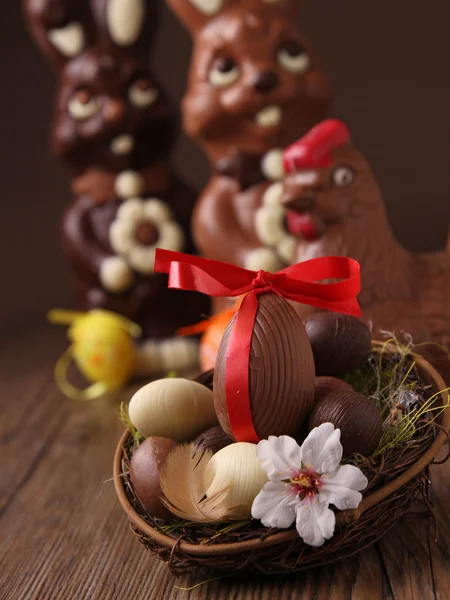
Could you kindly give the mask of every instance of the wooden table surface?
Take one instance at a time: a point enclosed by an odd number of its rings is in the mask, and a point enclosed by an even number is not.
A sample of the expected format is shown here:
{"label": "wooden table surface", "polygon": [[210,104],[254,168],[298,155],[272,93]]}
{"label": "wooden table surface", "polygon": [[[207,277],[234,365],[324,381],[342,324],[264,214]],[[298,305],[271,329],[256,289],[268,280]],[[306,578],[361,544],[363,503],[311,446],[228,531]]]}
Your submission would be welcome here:
{"label": "wooden table surface", "polygon": [[372,548],[343,563],[300,575],[273,578],[253,577],[227,578],[203,584],[190,591],[181,590],[208,579],[205,573],[196,578],[188,576],[175,580],[164,565],[146,552],[132,534],[116,498],[111,478],[114,449],[123,429],[117,415],[120,400],[130,398],[130,389],[119,398],[85,403],[75,403],[64,398],[52,382],[53,363],[66,346],[64,332],[54,327],[27,327],[27,333],[2,342],[0,349],[1,444],[0,449],[0,600],[11,600],[146,599],[251,600],[330,599],[450,599],[450,463],[434,467],[432,477],[435,493],[435,511],[441,523],[437,543],[432,520],[409,517]]}

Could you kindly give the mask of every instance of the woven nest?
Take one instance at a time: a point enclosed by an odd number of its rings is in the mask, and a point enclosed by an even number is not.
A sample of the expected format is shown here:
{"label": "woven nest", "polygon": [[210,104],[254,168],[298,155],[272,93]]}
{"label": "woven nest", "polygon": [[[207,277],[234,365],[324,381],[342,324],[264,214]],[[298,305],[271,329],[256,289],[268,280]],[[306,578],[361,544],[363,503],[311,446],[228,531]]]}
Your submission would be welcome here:
{"label": "woven nest", "polygon": [[[402,444],[389,449],[375,458],[359,460],[358,465],[368,478],[369,484],[363,494],[363,501],[357,509],[337,513],[337,526],[333,538],[320,548],[314,548],[303,543],[295,529],[279,530],[264,528],[257,520],[242,523],[209,525],[178,522],[167,524],[147,513],[142,507],[134,492],[129,476],[129,466],[134,447],[134,440],[127,430],[123,435],[115,452],[114,477],[117,495],[130,522],[133,531],[144,546],[167,564],[174,575],[181,575],[199,568],[219,569],[223,572],[233,573],[244,570],[268,574],[286,574],[332,563],[351,556],[372,544],[385,535],[419,499],[429,509],[429,480],[428,471],[443,443],[447,440],[450,421],[449,394],[443,390],[436,398],[428,411],[422,414],[420,424],[412,438]],[[429,363],[420,357],[414,356],[415,365],[409,376],[420,382],[420,386],[428,391],[424,401],[447,387],[443,379]],[[207,372],[196,380],[212,387],[212,372]],[[398,350],[389,346],[387,355],[394,358]],[[444,408],[436,419],[433,410],[440,406]],[[374,343],[374,355],[381,351],[381,344]],[[383,357],[387,348],[383,345]]]}

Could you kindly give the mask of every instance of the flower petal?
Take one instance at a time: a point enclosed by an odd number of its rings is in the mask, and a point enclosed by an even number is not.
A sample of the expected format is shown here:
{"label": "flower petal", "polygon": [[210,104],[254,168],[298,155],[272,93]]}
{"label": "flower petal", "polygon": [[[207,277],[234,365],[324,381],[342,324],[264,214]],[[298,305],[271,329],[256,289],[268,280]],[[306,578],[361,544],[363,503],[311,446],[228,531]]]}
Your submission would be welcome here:
{"label": "flower petal", "polygon": [[158,199],[154,198],[150,198],[144,202],[143,207],[143,216],[153,222],[154,224],[159,225],[164,222],[171,221],[173,218],[173,214],[168,204]]}
{"label": "flower petal", "polygon": [[340,510],[354,509],[358,507],[362,499],[362,495],[359,491],[366,488],[368,483],[367,479],[360,469],[351,465],[345,465],[338,468],[334,473],[322,478],[324,484],[320,492],[320,501],[333,504]]}
{"label": "flower petal", "polygon": [[143,201],[138,198],[130,198],[122,203],[118,209],[116,218],[121,221],[128,222],[135,225],[137,221],[143,217]]}
{"label": "flower petal", "polygon": [[181,226],[174,222],[164,222],[159,225],[160,231],[159,239],[157,244],[159,248],[176,251],[181,251],[183,248],[185,243],[185,239],[183,231]]}
{"label": "flower petal", "polygon": [[134,227],[130,227],[118,219],[111,224],[109,231],[109,238],[111,246],[116,253],[121,254],[127,254],[136,243],[134,236]]}
{"label": "flower petal", "polygon": [[342,458],[342,446],[340,442],[340,430],[335,428],[331,423],[324,423],[311,431],[301,446],[301,452],[302,462],[308,467],[313,469],[319,473],[328,473],[336,470]]}
{"label": "flower petal", "polygon": [[270,480],[275,481],[279,481],[290,478],[292,469],[299,469],[301,466],[301,451],[300,447],[294,439],[288,436],[270,436],[268,440],[264,440],[258,443],[256,450],[256,454],[261,463],[262,468],[266,471]]}
{"label": "flower petal", "polygon": [[264,486],[253,502],[251,514],[255,518],[261,520],[262,524],[266,527],[287,528],[291,526],[295,520],[296,514],[295,507],[298,496],[291,494],[288,487],[281,482],[274,482],[268,481]]}
{"label": "flower petal", "polygon": [[323,545],[325,541],[333,536],[335,527],[335,514],[325,505],[316,500],[304,501],[296,507],[296,527],[300,536],[306,544],[317,547]]}
{"label": "flower petal", "polygon": [[151,275],[154,271],[154,265],[156,246],[137,246],[131,249],[128,256],[129,263],[135,271],[145,275]]}

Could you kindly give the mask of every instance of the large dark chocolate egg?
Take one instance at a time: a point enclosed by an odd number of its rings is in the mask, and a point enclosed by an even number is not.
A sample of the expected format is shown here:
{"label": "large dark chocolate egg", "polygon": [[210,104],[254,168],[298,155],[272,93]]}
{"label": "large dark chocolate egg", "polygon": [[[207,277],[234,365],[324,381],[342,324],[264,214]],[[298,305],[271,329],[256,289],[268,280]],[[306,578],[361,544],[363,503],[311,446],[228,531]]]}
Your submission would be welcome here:
{"label": "large dark chocolate egg", "polygon": [[336,392],[343,391],[352,391],[353,389],[351,385],[344,381],[340,379],[330,376],[320,376],[316,377],[315,384],[315,402],[317,402],[326,396]]}
{"label": "large dark chocolate egg", "polygon": [[[259,296],[259,304],[254,325],[249,364],[249,391],[254,428],[261,439],[265,439],[270,435],[297,435],[303,422],[307,420],[313,404],[315,375],[312,351],[303,323],[288,302],[274,294],[270,293]],[[235,440],[228,417],[226,397],[226,357],[231,331],[235,321],[234,316],[225,333],[218,351],[214,375],[213,389],[215,409],[221,426],[227,435]]]}
{"label": "large dark chocolate egg", "polygon": [[149,437],[141,443],[139,447],[134,451],[130,464],[130,478],[135,492],[144,509],[150,514],[159,518],[167,520],[173,518],[173,516],[164,505],[161,500],[160,472],[171,450],[177,446],[177,442],[164,437]]}
{"label": "large dark chocolate egg", "polygon": [[382,434],[382,420],[375,401],[355,391],[341,391],[324,397],[315,404],[309,419],[309,430],[324,423],[329,422],[342,431],[340,440],[343,447],[343,453],[345,457],[357,453],[368,457],[378,448]]}
{"label": "large dark chocolate egg", "polygon": [[306,319],[305,324],[306,331],[312,347],[314,357],[317,376],[327,375],[334,376],[344,375],[362,364],[371,350],[371,335],[367,326],[361,319],[341,314],[329,312],[325,312],[312,315]]}

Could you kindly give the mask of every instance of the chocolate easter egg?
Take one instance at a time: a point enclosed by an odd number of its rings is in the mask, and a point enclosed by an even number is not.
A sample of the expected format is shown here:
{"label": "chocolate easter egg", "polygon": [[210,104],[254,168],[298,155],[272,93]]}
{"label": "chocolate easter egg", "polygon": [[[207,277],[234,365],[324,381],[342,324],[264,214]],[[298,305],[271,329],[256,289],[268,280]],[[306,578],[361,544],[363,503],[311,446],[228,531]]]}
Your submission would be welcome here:
{"label": "chocolate easter egg", "polygon": [[327,395],[337,392],[342,391],[352,391],[353,389],[351,385],[344,381],[340,379],[334,377],[328,376],[322,376],[316,377],[315,384],[315,402],[317,402]]}
{"label": "chocolate easter egg", "polygon": [[168,455],[177,444],[175,441],[166,438],[158,437],[150,437],[143,441],[133,454],[130,465],[130,478],[135,492],[141,504],[148,513],[159,518],[168,520],[174,517],[171,514],[161,501],[160,472]]}
{"label": "chocolate easter egg", "polygon": [[[288,302],[274,294],[270,293],[259,296],[258,307],[253,330],[249,363],[249,390],[251,414],[255,431],[261,440],[271,435],[295,435],[309,415],[314,399],[314,383],[315,377],[313,356],[303,323]],[[213,385],[214,403],[219,422],[226,434],[235,439],[230,423],[227,408],[226,385],[226,356],[232,329],[235,322],[234,317],[225,333],[220,346],[215,367]]]}
{"label": "chocolate easter egg", "polygon": [[354,391],[341,391],[324,397],[314,405],[309,421],[310,430],[326,422],[330,422],[341,431],[341,443],[343,447],[343,456],[349,456],[358,453],[368,457],[378,448],[382,434],[382,420],[375,401]]}
{"label": "chocolate easter egg", "polygon": [[371,350],[371,335],[367,326],[361,319],[341,314],[329,312],[325,312],[312,315],[306,319],[305,324],[306,332],[311,344],[314,356],[316,372],[318,376],[326,375],[337,376],[346,374],[363,363]]}
{"label": "chocolate easter egg", "polygon": [[198,436],[193,442],[196,448],[200,450],[210,450],[215,453],[232,443],[232,440],[228,437],[220,426],[216,426],[205,431]]}

